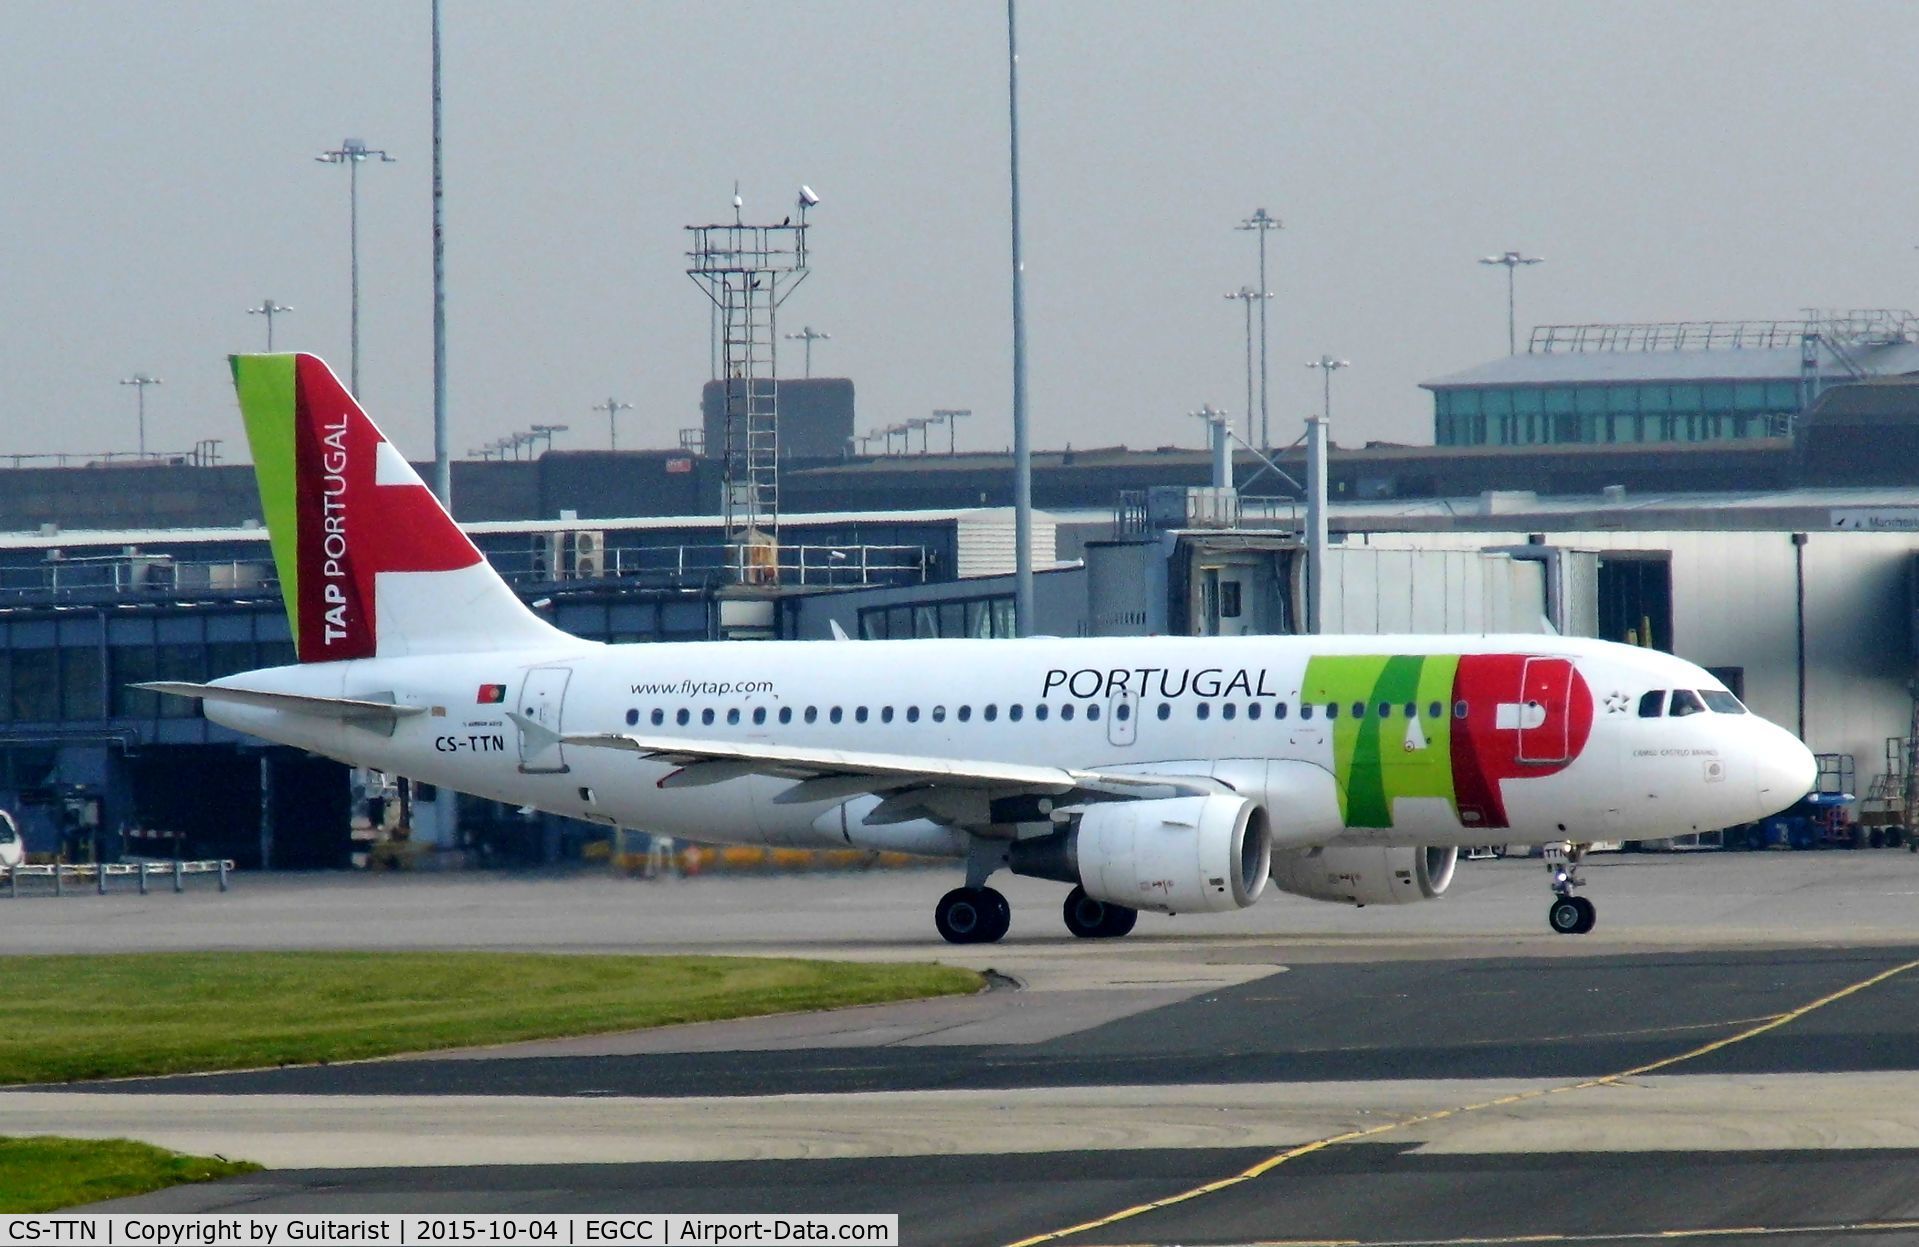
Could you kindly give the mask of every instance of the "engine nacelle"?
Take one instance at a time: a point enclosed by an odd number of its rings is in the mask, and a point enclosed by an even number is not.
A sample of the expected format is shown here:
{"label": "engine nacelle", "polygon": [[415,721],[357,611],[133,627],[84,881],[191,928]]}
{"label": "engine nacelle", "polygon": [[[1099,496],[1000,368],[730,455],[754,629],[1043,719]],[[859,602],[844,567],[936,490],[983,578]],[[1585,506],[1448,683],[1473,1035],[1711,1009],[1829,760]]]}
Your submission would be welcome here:
{"label": "engine nacelle", "polygon": [[1407,847],[1333,846],[1274,856],[1271,865],[1272,884],[1287,893],[1321,901],[1364,906],[1370,904],[1401,904],[1436,899],[1444,893],[1452,880],[1459,852],[1456,847]]}
{"label": "engine nacelle", "polygon": [[1009,863],[1015,873],[1078,883],[1089,896],[1104,902],[1163,913],[1230,911],[1251,905],[1260,896],[1271,870],[1271,839],[1264,810],[1250,800],[1228,795],[1100,803],[1085,808],[1072,828],[1053,836],[1013,843]]}

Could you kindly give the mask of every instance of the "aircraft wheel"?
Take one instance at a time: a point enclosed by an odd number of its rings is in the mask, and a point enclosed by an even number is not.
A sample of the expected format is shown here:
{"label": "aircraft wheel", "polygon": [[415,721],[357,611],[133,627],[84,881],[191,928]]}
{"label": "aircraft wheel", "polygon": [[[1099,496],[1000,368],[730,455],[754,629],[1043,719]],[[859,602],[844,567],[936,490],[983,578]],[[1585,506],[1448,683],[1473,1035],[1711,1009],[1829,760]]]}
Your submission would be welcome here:
{"label": "aircraft wheel", "polygon": [[985,905],[985,924],[973,942],[990,943],[1002,939],[1010,930],[1011,912],[1010,904],[1001,892],[989,887],[978,889],[980,899]]}
{"label": "aircraft wheel", "polygon": [[1102,938],[1118,938],[1129,934],[1136,924],[1139,910],[1115,904],[1105,904],[1106,916],[1099,933]]}
{"label": "aircraft wheel", "polygon": [[1068,894],[1063,907],[1065,925],[1071,934],[1080,938],[1101,938],[1125,932],[1108,930],[1113,921],[1112,912],[1124,908],[1106,904],[1087,895],[1083,888],[1076,885]]}
{"label": "aircraft wheel", "polygon": [[1580,909],[1581,918],[1573,933],[1583,935],[1591,932],[1596,924],[1596,907],[1591,901],[1583,897],[1572,897],[1570,901]]}
{"label": "aircraft wheel", "polygon": [[1590,928],[1581,925],[1586,922],[1588,905],[1579,897],[1555,897],[1549,908],[1548,921],[1553,931],[1560,934],[1579,934]]}
{"label": "aircraft wheel", "polygon": [[964,888],[952,889],[942,897],[936,906],[935,923],[940,934],[948,943],[961,944],[983,942],[992,928],[998,911],[986,894],[992,890]]}

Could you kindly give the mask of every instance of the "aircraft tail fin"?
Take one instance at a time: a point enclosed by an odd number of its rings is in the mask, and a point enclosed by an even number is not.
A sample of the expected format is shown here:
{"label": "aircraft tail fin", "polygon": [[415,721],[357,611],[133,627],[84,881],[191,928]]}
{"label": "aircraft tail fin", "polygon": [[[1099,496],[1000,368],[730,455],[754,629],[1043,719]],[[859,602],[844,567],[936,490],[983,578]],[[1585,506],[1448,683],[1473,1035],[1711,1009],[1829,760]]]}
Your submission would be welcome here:
{"label": "aircraft tail fin", "polygon": [[230,357],[270,540],[298,658],[303,663],[402,655],[536,647],[570,640],[530,611],[509,588],[323,361],[310,354],[241,354]]}

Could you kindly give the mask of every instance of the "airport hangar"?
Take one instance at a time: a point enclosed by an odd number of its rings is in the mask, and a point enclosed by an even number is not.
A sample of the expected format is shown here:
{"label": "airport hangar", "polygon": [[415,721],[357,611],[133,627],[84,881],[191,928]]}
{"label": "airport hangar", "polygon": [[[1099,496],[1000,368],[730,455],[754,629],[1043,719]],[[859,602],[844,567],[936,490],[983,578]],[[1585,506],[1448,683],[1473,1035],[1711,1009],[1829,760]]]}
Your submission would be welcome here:
{"label": "airport hangar", "polygon": [[[1910,753],[1887,743],[1914,735],[1915,559],[1919,554],[1919,356],[1908,315],[1875,313],[1761,324],[1541,328],[1530,352],[1432,382],[1436,445],[1334,449],[1329,475],[1334,543],[1327,627],[1351,632],[1545,630],[1653,644],[1712,667],[1767,717],[1800,730],[1815,751],[1854,755],[1861,788]],[[0,467],[0,528],[0,589],[0,802],[20,811],[34,852],[216,855],[284,867],[346,865],[355,853],[351,821],[407,822],[416,839],[482,862],[540,862],[574,855],[606,830],[404,786],[238,737],[198,717],[197,706],[125,688],[136,679],[205,679],[292,657],[249,466],[223,464],[202,451],[124,466]],[[722,466],[698,451],[550,452],[533,459],[456,462],[455,508],[491,562],[562,629],[610,641],[826,638],[834,623],[862,637],[1010,634],[1013,550],[1007,457],[989,454],[820,455],[852,438],[851,384],[828,378],[834,401],[792,405],[819,426],[783,468],[784,517],[775,564],[743,567],[717,516]],[[1304,577],[1294,486],[1242,453],[1236,490],[1212,488],[1204,451],[1055,451],[1035,456],[1040,629],[1053,634],[1295,632]],[[1297,452],[1275,461],[1293,481],[1304,475]]]}

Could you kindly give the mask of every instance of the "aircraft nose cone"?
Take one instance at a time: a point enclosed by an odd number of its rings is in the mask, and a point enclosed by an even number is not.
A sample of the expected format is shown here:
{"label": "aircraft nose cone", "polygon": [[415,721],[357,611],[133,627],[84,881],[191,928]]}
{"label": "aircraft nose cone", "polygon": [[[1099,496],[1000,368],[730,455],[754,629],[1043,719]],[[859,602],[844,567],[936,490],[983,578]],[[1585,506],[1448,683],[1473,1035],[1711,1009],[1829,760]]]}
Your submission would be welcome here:
{"label": "aircraft nose cone", "polygon": [[1811,751],[1791,734],[1776,726],[1768,725],[1769,729],[1760,742],[1755,761],[1756,786],[1763,817],[1783,810],[1811,791],[1817,781],[1817,763]]}

